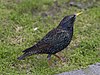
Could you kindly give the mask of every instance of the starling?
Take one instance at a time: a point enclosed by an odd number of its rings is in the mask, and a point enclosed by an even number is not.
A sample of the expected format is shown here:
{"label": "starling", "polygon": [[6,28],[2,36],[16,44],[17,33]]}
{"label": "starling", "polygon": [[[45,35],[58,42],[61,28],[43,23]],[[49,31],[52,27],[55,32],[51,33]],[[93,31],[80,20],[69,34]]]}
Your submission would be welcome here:
{"label": "starling", "polygon": [[60,59],[62,58],[58,55],[56,54],[61,51],[69,45],[72,39],[73,34],[73,30],[74,22],[76,18],[77,15],[81,14],[81,12],[76,14],[66,16],[62,19],[58,26],[49,32],[39,41],[34,45],[32,47],[28,48],[23,51],[24,54],[21,56],[17,58],[20,60],[21,60],[28,56],[35,54],[48,54],[47,58],[48,60],[49,65],[51,65],[51,60],[50,62],[51,58],[51,55],[53,55]]}

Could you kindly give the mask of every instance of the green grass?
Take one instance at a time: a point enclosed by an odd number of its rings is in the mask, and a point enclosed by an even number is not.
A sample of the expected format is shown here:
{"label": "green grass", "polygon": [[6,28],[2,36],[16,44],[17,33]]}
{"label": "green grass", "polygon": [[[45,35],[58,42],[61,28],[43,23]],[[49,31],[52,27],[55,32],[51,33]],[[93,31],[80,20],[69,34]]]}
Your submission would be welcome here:
{"label": "green grass", "polygon": [[[84,68],[91,64],[93,64],[97,62],[100,62],[100,9],[99,5],[88,9],[87,10],[82,10],[75,7],[71,7],[67,8],[65,3],[63,3],[67,1],[65,0],[59,1],[58,4],[60,6],[57,6],[54,2],[54,0],[40,0],[42,1],[36,0],[1,0],[0,5],[0,75],[51,75],[63,72],[77,69]],[[83,14],[77,17],[75,24],[74,30],[74,34],[73,39],[71,43],[68,47],[68,49],[64,49],[66,50],[62,51],[62,55],[66,58],[67,61],[66,62],[62,67],[58,60],[57,66],[55,66],[52,68],[49,67],[47,63],[47,55],[34,55],[25,59],[25,60],[20,61],[16,58],[22,54],[21,51],[31,46],[41,39],[45,34],[53,28],[57,26],[62,18],[66,15],[72,14],[80,11],[83,11]],[[52,56],[53,60],[56,60],[56,58]],[[38,28],[35,32],[34,28]],[[49,16],[45,16],[45,14],[47,15]],[[100,2],[97,3],[100,4]]]}

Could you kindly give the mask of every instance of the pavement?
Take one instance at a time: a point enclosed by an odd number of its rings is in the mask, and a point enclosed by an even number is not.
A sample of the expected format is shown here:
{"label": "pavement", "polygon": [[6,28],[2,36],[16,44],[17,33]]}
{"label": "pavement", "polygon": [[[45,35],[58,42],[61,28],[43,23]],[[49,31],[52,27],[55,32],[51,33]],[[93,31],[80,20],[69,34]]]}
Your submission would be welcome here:
{"label": "pavement", "polygon": [[65,72],[58,74],[55,75],[100,75],[100,63],[95,63],[97,64],[89,65],[90,66],[84,69],[76,70],[68,72]]}

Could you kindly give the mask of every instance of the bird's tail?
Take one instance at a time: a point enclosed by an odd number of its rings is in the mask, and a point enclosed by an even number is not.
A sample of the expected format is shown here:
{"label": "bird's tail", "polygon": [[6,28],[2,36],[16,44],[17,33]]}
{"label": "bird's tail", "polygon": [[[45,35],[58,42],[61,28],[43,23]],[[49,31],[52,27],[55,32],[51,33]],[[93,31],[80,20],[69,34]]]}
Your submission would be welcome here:
{"label": "bird's tail", "polygon": [[21,60],[22,60],[26,57],[30,55],[29,54],[25,53],[16,59]]}
{"label": "bird's tail", "polygon": [[28,56],[29,56],[33,54],[38,54],[39,53],[36,47],[35,46],[28,48],[23,51],[25,53],[16,59],[21,60]]}

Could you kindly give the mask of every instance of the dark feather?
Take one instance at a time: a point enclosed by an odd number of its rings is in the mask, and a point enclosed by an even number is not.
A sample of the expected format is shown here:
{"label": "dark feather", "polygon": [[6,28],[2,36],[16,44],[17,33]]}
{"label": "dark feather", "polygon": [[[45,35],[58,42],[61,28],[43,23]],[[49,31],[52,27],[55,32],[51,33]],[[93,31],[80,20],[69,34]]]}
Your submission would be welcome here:
{"label": "dark feather", "polygon": [[27,53],[25,53],[16,59],[21,60],[22,60],[26,57],[30,55]]}

